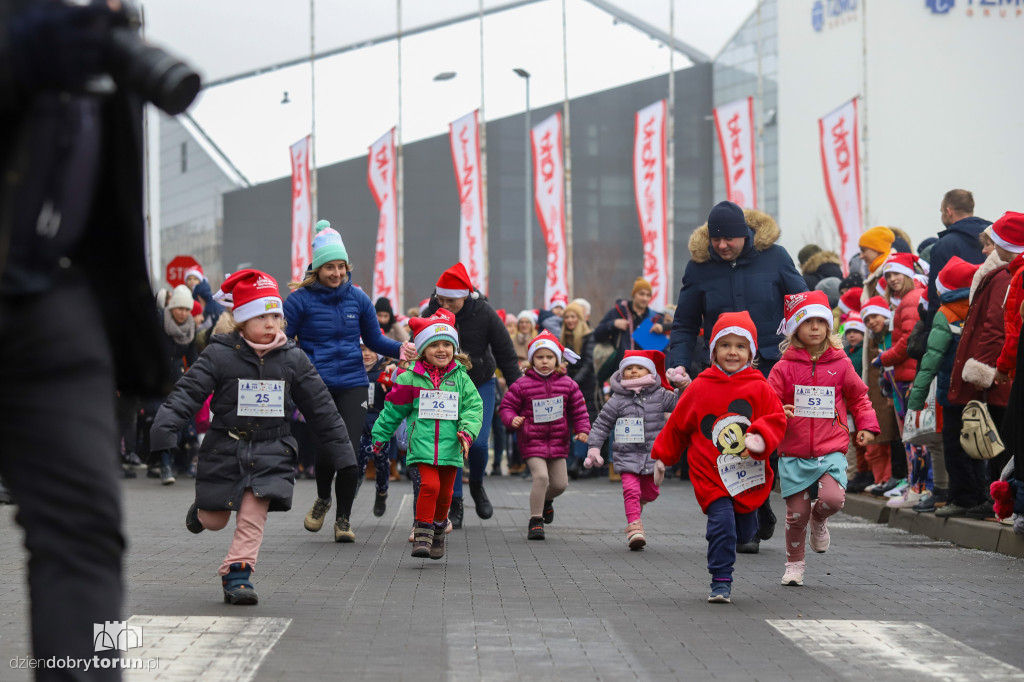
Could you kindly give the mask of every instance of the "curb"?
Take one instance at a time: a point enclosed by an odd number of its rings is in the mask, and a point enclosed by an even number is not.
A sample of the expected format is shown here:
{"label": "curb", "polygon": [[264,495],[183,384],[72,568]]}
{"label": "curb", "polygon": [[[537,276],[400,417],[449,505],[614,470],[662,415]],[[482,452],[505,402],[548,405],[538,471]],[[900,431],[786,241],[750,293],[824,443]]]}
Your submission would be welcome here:
{"label": "curb", "polygon": [[847,495],[843,513],[929,537],[939,540],[945,540],[962,547],[998,553],[1024,559],[1024,538],[1015,534],[1012,527],[987,521],[959,518],[940,518],[931,513],[918,513],[908,509],[894,509],[886,506],[886,500],[859,493]]}

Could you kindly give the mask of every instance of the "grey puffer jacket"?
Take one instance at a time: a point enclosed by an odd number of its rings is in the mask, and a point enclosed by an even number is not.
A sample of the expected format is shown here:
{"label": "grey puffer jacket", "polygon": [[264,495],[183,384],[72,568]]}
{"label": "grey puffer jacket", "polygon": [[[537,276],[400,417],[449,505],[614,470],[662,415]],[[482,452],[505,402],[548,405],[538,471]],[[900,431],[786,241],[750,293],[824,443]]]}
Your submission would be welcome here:
{"label": "grey puffer jacket", "polygon": [[612,393],[592,426],[587,444],[588,448],[600,448],[609,435],[614,434],[616,419],[643,417],[644,421],[644,443],[622,443],[616,440],[613,444],[613,458],[616,471],[644,475],[653,474],[655,461],[649,456],[655,440],[667,422],[666,413],[671,413],[675,408],[678,397],[677,393],[665,389],[660,383],[636,393],[623,387],[621,381],[621,370],[617,370],[609,380]]}
{"label": "grey puffer jacket", "polygon": [[210,408],[213,416],[210,428],[200,448],[196,481],[196,500],[198,508],[211,511],[239,510],[245,488],[252,488],[255,497],[270,499],[270,511],[286,511],[291,508],[297,448],[286,417],[247,417],[237,415],[239,379],[285,380],[285,415],[291,414],[297,406],[317,436],[318,444],[336,470],[356,464],[355,454],[344,424],[326,386],[305,353],[291,340],[260,358],[238,333],[211,336],[210,344],[191,368],[180,379],[157,413],[151,431],[151,449],[166,450],[176,446],[178,432],[201,407],[207,396],[213,393]]}

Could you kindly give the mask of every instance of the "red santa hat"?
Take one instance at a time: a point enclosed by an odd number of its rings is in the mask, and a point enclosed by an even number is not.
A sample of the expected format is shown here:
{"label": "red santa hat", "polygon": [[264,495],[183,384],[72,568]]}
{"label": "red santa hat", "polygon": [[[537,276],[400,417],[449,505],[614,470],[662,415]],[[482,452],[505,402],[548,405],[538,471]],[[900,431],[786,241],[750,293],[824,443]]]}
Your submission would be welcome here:
{"label": "red santa hat", "polygon": [[532,361],[532,357],[537,350],[544,349],[548,349],[554,353],[560,363],[564,357],[569,364],[575,364],[580,359],[578,355],[571,350],[565,349],[554,335],[545,330],[534,338],[528,346],[528,361]]}
{"label": "red santa hat", "polygon": [[431,299],[427,298],[420,301],[418,305],[418,308],[421,314],[425,313],[430,304],[430,300]]}
{"label": "red santa hat", "polygon": [[438,281],[435,288],[437,295],[449,298],[464,298],[469,296],[474,288],[468,273],[464,265],[460,262],[455,264],[447,270],[443,272]]}
{"label": "red santa hat", "polygon": [[831,331],[834,321],[834,316],[825,292],[818,290],[794,294],[784,296],[784,309],[785,317],[783,322],[780,326],[780,332],[784,332],[788,336],[792,336],[803,321],[814,318],[825,321]]}
{"label": "red santa hat", "polygon": [[276,280],[266,273],[253,269],[245,269],[234,273],[225,280],[220,289],[226,295],[231,295],[234,306],[232,314],[236,322],[241,323],[263,314],[272,314],[283,315],[283,304]]}
{"label": "red santa hat", "polygon": [[458,349],[459,345],[458,331],[455,326],[455,316],[449,311],[445,309],[438,309],[431,317],[411,318],[409,322],[417,352],[421,353],[431,343],[438,340],[446,340],[453,344],[454,348]]}
{"label": "red santa hat", "polygon": [[1006,211],[991,227],[991,235],[994,243],[1007,251],[1017,254],[1024,252],[1024,213]]}
{"label": "red santa hat", "polygon": [[656,376],[666,390],[674,390],[673,386],[668,382],[665,369],[665,355],[661,351],[647,350],[627,350],[622,360],[619,365],[620,372],[630,366],[640,366],[646,368],[651,374]]}
{"label": "red santa hat", "polygon": [[882,275],[890,273],[895,273],[902,274],[912,279],[921,274],[927,274],[929,270],[928,263],[913,254],[900,252],[892,255],[886,260],[882,267]]}
{"label": "red santa hat", "polygon": [[548,310],[552,310],[556,307],[561,307],[564,309],[568,304],[568,299],[567,295],[561,293],[553,294],[548,304]]}
{"label": "red santa hat", "polygon": [[206,280],[206,277],[203,272],[202,267],[198,264],[187,269],[184,276],[184,280],[187,281],[188,277],[193,276],[197,277],[201,281]]}
{"label": "red santa hat", "polygon": [[844,324],[844,331],[859,331],[862,333],[866,333],[866,328],[859,312],[851,312],[846,320]]}
{"label": "red santa hat", "polygon": [[735,334],[746,338],[751,345],[751,356],[757,355],[757,333],[755,324],[747,311],[721,313],[713,328],[710,349],[711,357],[714,358],[715,345],[721,337],[730,334]]}
{"label": "red santa hat", "polygon": [[974,274],[981,265],[968,263],[958,256],[953,256],[940,271],[936,280],[936,292],[941,295],[959,289],[968,288],[972,285]]}
{"label": "red santa hat", "polygon": [[862,306],[860,312],[862,320],[873,314],[878,314],[888,319],[892,319],[892,312],[884,298],[880,296],[876,296],[867,300]]}
{"label": "red santa hat", "polygon": [[859,311],[861,308],[861,298],[863,290],[862,287],[853,287],[840,297],[839,304],[840,310],[845,314]]}

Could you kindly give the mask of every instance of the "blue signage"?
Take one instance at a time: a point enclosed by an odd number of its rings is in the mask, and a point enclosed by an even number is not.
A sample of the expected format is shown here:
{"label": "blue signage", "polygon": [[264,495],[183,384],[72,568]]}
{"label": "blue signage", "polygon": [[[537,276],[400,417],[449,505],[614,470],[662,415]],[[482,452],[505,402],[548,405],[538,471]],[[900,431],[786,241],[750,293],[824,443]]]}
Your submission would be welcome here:
{"label": "blue signage", "polygon": [[811,19],[812,17],[812,24],[813,28],[816,32],[820,32],[824,26],[824,5],[822,0],[816,0],[813,5]]}
{"label": "blue signage", "polygon": [[926,0],[926,7],[934,14],[947,14],[955,6],[955,0]]}
{"label": "blue signage", "polygon": [[[858,0],[815,0],[812,6],[811,19],[813,29],[817,32],[823,31],[829,21],[834,25],[853,19],[852,15],[857,11]],[[927,0],[931,2],[940,2],[943,0]]]}

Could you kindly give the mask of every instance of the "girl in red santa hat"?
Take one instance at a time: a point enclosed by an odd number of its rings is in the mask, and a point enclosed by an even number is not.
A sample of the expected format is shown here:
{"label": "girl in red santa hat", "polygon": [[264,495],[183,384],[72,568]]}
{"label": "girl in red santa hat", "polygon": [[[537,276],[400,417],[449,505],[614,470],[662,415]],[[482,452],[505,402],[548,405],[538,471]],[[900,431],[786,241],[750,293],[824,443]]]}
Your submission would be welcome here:
{"label": "girl in red santa hat", "polygon": [[506,427],[517,434],[520,453],[526,462],[532,478],[528,540],[543,540],[545,536],[544,525],[552,523],[554,516],[553,499],[564,492],[568,482],[566,461],[569,453],[571,432],[576,434],[575,440],[586,443],[590,430],[589,419],[584,398],[579,387],[561,368],[563,357],[572,364],[580,358],[571,351],[565,349],[549,331],[544,331],[530,342],[528,350],[529,367],[522,378],[510,385],[500,405],[499,415]]}
{"label": "girl in red santa hat", "polygon": [[690,467],[690,477],[697,500],[707,517],[708,569],[712,579],[709,603],[730,603],[737,543],[751,542],[758,530],[757,510],[769,496],[773,482],[773,472],[765,463],[784,436],[786,419],[781,402],[760,372],[751,366],[756,353],[756,328],[749,312],[722,313],[713,327],[710,352],[713,365],[693,380],[683,393],[665,427],[655,440],[651,457],[668,467],[674,465],[686,451]]}
{"label": "girl in red santa hat", "polygon": [[866,447],[879,431],[878,422],[867,394],[868,390],[844,352],[840,337],[832,331],[834,318],[825,292],[815,291],[785,296],[784,307],[782,357],[771,371],[767,381],[783,403],[788,420],[784,439],[779,445],[779,474],[782,494],[787,503],[786,544],[787,559],[782,584],[796,586],[803,585],[805,545],[809,520],[811,549],[819,553],[826,552],[831,542],[826,520],[844,507],[847,482],[847,451],[849,444],[848,414],[852,414],[857,433],[856,444]]}
{"label": "girl in red santa hat", "polygon": [[256,563],[268,511],[288,511],[292,505],[297,448],[287,417],[297,406],[318,436],[318,443],[327,460],[337,469],[355,477],[356,459],[346,428],[326,387],[310,360],[283,331],[282,302],[276,281],[264,272],[248,269],[234,273],[221,286],[223,293],[233,295],[234,332],[216,335],[194,365],[181,378],[158,411],[151,432],[151,446],[155,452],[174,448],[178,434],[211,394],[212,423],[200,449],[195,501],[186,514],[185,525],[192,533],[223,529],[236,511],[236,526],[232,543],[219,569],[225,602],[239,605],[256,604],[259,599],[250,579]]}
{"label": "girl in red santa hat", "polygon": [[611,395],[593,424],[587,457],[583,465],[587,468],[604,465],[599,450],[610,434],[614,433],[612,451],[616,470],[621,476],[627,525],[625,531],[630,550],[641,550],[647,543],[641,518],[642,506],[657,499],[665,473],[665,464],[652,459],[650,453],[656,437],[666,424],[666,414],[675,408],[678,395],[667,381],[664,354],[658,351],[627,350],[615,373],[610,378]]}

